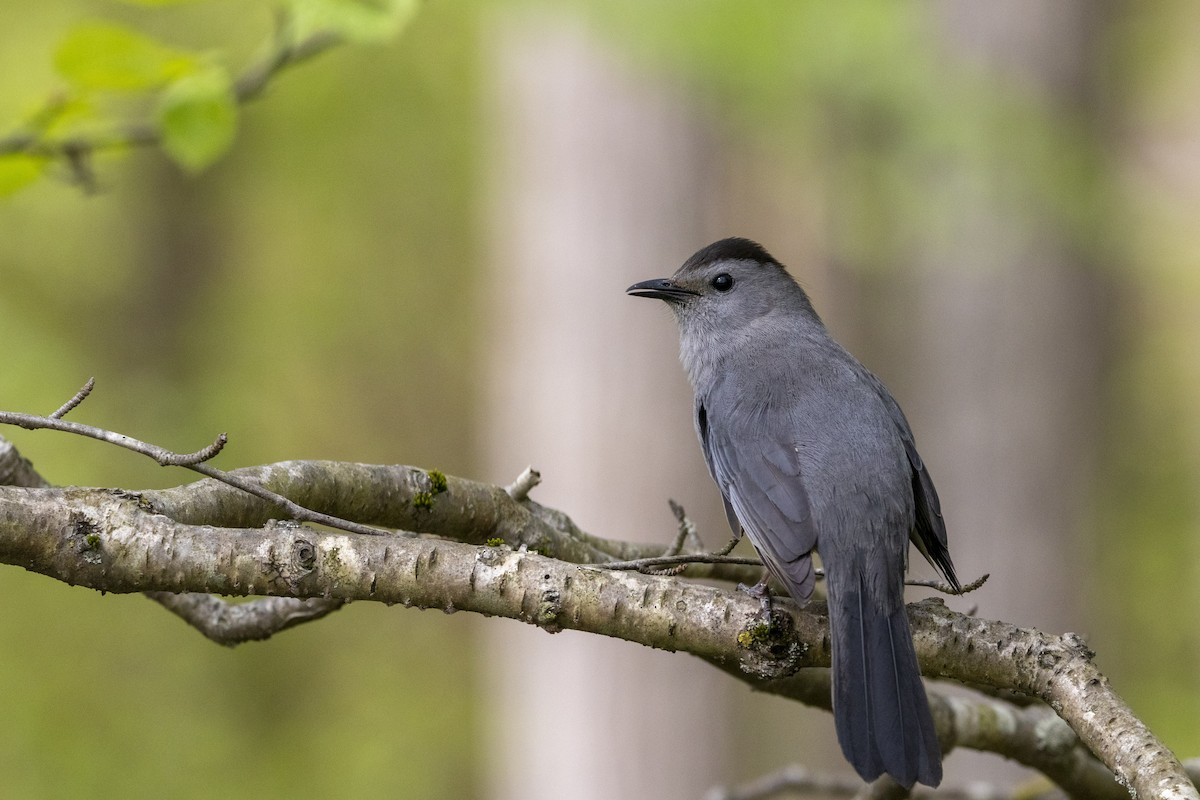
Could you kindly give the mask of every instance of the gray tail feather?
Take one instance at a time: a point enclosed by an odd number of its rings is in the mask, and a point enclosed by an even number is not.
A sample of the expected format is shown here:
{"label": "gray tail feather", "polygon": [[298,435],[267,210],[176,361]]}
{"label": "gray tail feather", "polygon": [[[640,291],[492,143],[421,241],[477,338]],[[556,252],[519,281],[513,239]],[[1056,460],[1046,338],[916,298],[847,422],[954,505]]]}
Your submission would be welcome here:
{"label": "gray tail feather", "polygon": [[885,772],[907,789],[917,781],[934,788],[942,779],[941,752],[914,651],[908,622],[903,605],[890,614],[876,609],[865,599],[860,577],[841,588],[840,597],[831,599],[830,606],[833,646],[833,708],[838,739],[845,756],[863,779],[870,782]]}

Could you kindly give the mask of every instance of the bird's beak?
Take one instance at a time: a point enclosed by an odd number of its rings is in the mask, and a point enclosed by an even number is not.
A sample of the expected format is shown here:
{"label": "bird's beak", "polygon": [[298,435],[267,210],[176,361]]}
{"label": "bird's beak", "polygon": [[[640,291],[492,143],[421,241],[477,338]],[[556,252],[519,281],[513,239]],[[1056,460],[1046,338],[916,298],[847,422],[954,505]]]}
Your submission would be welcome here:
{"label": "bird's beak", "polygon": [[627,293],[634,296],[660,299],[669,302],[682,302],[691,296],[699,295],[699,293],[675,284],[671,279],[661,278],[648,280],[634,284],[627,289]]}

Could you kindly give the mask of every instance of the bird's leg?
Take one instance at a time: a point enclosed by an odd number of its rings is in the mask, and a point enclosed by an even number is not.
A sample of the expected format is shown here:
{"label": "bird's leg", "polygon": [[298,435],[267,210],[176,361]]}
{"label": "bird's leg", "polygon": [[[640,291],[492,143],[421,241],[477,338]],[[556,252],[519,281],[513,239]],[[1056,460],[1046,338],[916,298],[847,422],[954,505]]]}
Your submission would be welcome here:
{"label": "bird's leg", "polygon": [[772,610],[772,603],[768,583],[771,574],[769,570],[764,569],[763,575],[760,581],[752,586],[746,586],[745,584],[739,583],[737,588],[751,597],[759,600],[761,609],[760,613],[768,619],[770,619]]}
{"label": "bird's leg", "polygon": [[[764,568],[762,577],[758,583],[749,587],[742,583],[737,584],[738,590],[744,592],[750,596],[759,600],[761,608],[760,612],[766,619],[770,620],[772,610],[771,599],[768,584],[770,577],[770,571]],[[739,542],[744,532],[743,528],[739,526],[734,535],[724,548],[715,554],[722,556],[728,555]]]}

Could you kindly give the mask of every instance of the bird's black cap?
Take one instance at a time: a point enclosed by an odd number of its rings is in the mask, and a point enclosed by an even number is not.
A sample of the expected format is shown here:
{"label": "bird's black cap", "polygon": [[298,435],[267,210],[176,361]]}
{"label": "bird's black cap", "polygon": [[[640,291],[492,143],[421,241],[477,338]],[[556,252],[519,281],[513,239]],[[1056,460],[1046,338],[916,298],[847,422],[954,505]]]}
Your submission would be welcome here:
{"label": "bird's black cap", "polygon": [[779,264],[758,242],[744,238],[732,237],[717,241],[698,251],[687,260],[681,269],[697,269],[712,263],[725,260],[748,260],[766,264]]}

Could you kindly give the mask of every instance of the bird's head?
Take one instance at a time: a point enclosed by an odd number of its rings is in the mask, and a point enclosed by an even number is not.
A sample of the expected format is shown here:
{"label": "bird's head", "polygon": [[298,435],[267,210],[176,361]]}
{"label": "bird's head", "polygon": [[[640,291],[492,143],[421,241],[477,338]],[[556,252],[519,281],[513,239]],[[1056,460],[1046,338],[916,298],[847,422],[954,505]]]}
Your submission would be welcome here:
{"label": "bird's head", "polygon": [[695,253],[669,278],[647,280],[628,287],[627,293],[634,296],[655,298],[665,301],[675,314],[684,336],[694,332],[706,339],[734,335],[761,324],[763,318],[775,314],[816,319],[816,315],[806,294],[778,262],[759,243],[743,238],[728,238],[716,242]]}

